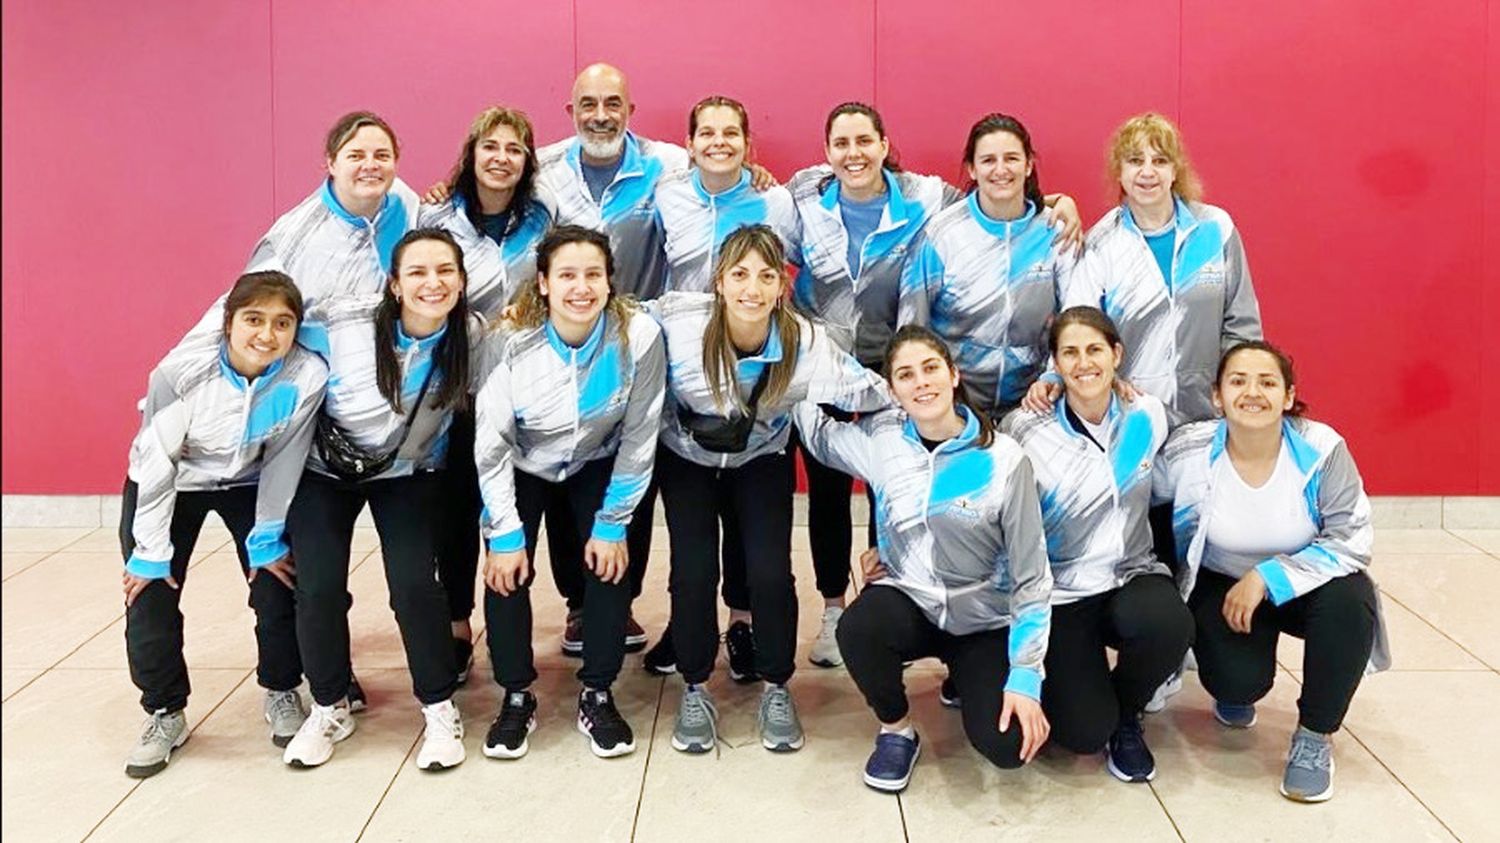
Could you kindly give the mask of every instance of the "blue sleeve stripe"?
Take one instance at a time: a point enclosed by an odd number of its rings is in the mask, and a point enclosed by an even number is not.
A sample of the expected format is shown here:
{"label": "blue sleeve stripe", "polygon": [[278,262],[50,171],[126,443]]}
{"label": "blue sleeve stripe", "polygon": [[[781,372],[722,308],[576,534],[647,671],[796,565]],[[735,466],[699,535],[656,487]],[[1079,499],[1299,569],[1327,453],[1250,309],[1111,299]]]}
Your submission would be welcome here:
{"label": "blue sleeve stripe", "polygon": [[625,524],[612,523],[596,518],[592,531],[593,538],[609,542],[620,542],[626,540],[627,530]]}
{"label": "blue sleeve stripe", "polygon": [[1296,593],[1285,571],[1279,562],[1274,559],[1268,559],[1254,568],[1265,581],[1270,598],[1274,604],[1279,606],[1296,597]]}
{"label": "blue sleeve stripe", "polygon": [[274,563],[290,552],[290,546],[283,540],[285,533],[285,521],[257,523],[246,538],[246,549],[250,567],[259,568]]}
{"label": "blue sleeve stripe", "polygon": [[1024,611],[1012,621],[1008,648],[1011,661],[1016,662],[1019,654],[1024,653],[1028,647],[1033,646],[1045,640],[1050,624],[1050,607]]}
{"label": "blue sleeve stripe", "polygon": [[132,554],[125,567],[127,572],[136,576],[151,579],[164,579],[170,576],[170,560],[164,561],[157,561],[144,559],[136,555]]}
{"label": "blue sleeve stripe", "polygon": [[1041,697],[1042,676],[1040,672],[1032,668],[1016,666],[1012,666],[1004,687],[1004,691],[1017,693],[1038,701]]}
{"label": "blue sleeve stripe", "polygon": [[516,529],[506,533],[492,537],[488,541],[488,551],[497,553],[518,551],[525,549],[525,538],[523,529]]}

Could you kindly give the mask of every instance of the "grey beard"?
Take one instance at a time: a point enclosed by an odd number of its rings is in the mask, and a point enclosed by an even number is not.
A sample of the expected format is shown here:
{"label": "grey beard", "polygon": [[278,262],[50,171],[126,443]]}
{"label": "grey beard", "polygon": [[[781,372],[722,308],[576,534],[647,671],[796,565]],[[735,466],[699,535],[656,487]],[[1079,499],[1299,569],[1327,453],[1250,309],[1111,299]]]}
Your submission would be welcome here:
{"label": "grey beard", "polygon": [[622,154],[625,143],[625,135],[623,131],[612,140],[600,142],[592,141],[580,137],[581,146],[583,151],[588,157],[598,160],[612,160],[618,158]]}

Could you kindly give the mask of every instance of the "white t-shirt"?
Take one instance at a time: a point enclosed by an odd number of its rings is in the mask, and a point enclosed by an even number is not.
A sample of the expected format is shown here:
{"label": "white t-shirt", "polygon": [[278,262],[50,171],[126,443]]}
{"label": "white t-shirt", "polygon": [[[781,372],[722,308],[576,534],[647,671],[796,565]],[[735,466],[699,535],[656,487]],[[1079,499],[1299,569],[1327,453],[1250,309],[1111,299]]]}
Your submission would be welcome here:
{"label": "white t-shirt", "polygon": [[1225,555],[1259,560],[1275,555],[1295,552],[1307,546],[1316,537],[1317,529],[1310,517],[1303,496],[1303,479],[1292,462],[1284,441],[1271,477],[1257,489],[1245,482],[1226,455],[1218,467],[1209,504],[1205,560],[1222,559]]}

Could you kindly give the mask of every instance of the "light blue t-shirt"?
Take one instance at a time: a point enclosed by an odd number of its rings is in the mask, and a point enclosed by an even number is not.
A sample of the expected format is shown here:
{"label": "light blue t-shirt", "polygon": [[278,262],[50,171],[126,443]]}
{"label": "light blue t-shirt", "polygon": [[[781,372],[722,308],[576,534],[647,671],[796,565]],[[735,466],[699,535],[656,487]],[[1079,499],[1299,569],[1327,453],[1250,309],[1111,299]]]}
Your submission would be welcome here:
{"label": "light blue t-shirt", "polygon": [[865,241],[878,227],[888,200],[889,192],[883,192],[875,198],[861,202],[847,198],[840,190],[839,203],[842,220],[848,236],[848,261],[852,278],[858,278],[860,273],[861,253]]}
{"label": "light blue t-shirt", "polygon": [[1171,291],[1172,285],[1172,264],[1175,241],[1175,228],[1170,226],[1160,233],[1145,236],[1146,241],[1154,256],[1167,288]]}
{"label": "light blue t-shirt", "polygon": [[596,202],[600,201],[604,191],[614,179],[620,167],[624,156],[609,164],[603,165],[596,165],[580,160],[581,170],[591,195]]}

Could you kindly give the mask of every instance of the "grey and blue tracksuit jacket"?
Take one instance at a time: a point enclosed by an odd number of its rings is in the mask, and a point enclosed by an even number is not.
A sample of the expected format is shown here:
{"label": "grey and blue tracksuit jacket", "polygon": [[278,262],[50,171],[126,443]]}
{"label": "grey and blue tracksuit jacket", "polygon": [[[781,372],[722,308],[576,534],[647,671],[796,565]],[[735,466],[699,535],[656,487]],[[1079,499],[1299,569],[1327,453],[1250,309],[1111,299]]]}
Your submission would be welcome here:
{"label": "grey and blue tracksuit jacket", "polygon": [[245,541],[250,567],[264,567],[290,552],[285,537],[285,516],[298,485],[311,446],[317,413],[322,402],[329,369],[319,357],[297,346],[251,382],[231,368],[223,342],[217,347],[175,349],[151,373],[141,428],[131,445],[128,475],[139,487],[133,526],[135,545],[125,569],[136,576],[158,579],[169,576],[174,549],[169,533],[177,494],[255,484],[257,489],[254,525]]}
{"label": "grey and blue tracksuit jacket", "polygon": [[580,166],[581,142],[575,137],[556,142],[538,151],[538,184],[547,188],[556,201],[556,223],[585,226],[608,233],[616,266],[612,281],[616,290],[645,301],[657,297],[664,290],[666,271],[663,236],[656,218],[656,186],[663,176],[688,167],[690,157],[681,146],[640,138],[627,131],[623,156],[618,172],[597,203],[592,197]]}
{"label": "grey and blue tracksuit jacket", "polygon": [[1211,403],[1212,387],[1221,353],[1239,341],[1263,338],[1260,315],[1240,235],[1229,215],[1217,207],[1177,200],[1174,222],[1175,238],[1170,281],[1165,279],[1149,246],[1125,205],[1111,210],[1089,231],[1085,254],[1077,266],[1063,304],[1099,306],[1116,324],[1127,352],[1119,376],[1165,402],[1173,427],[1186,421],[1210,419],[1217,415]]}
{"label": "grey and blue tracksuit jacket", "polygon": [[1053,581],[1052,602],[1059,605],[1115,590],[1141,574],[1171,575],[1168,567],[1154,556],[1148,519],[1154,462],[1169,433],[1162,402],[1147,394],[1140,394],[1135,402],[1127,403],[1112,395],[1105,422],[1106,440],[1098,443],[1068,415],[1066,399],[1058,399],[1049,413],[1032,413],[1020,408],[1007,415],[1002,428],[1020,442],[1034,466]]}
{"label": "grey and blue tracksuit jacket", "polygon": [[[775,313],[767,341],[759,353],[737,361],[736,380],[740,400],[727,406],[719,404],[710,390],[703,367],[703,335],[716,305],[712,294],[672,292],[652,303],[652,313],[660,323],[666,340],[668,397],[662,420],[661,444],[683,459],[707,467],[736,468],[766,454],[785,450],[792,426],[791,408],[801,400],[832,404],[850,412],[872,412],[892,404],[885,382],[839,347],[820,324],[793,313],[785,305]],[[794,372],[786,392],[774,405],[768,406],[763,395],[745,450],[737,453],[715,453],[698,445],[678,418],[681,407],[700,415],[717,415],[729,419],[743,417],[750,394],[766,366],[782,360],[785,353],[775,319],[797,318],[801,328]]]}
{"label": "grey and blue tracksuit jacket", "polygon": [[[1311,543],[1296,552],[1255,559],[1207,547],[1208,524],[1215,487],[1234,468],[1226,452],[1228,425],[1223,419],[1189,423],[1175,430],[1164,447],[1155,472],[1155,497],[1172,502],[1174,535],[1181,567],[1180,584],[1184,596],[1191,593],[1200,565],[1238,579],[1253,568],[1263,577],[1269,601],[1278,606],[1309,593],[1336,577],[1367,570],[1370,563],[1374,536],[1370,505],[1357,468],[1344,439],[1328,425],[1306,419],[1287,417],[1282,423],[1283,445],[1303,479],[1303,498],[1317,533]],[[1390,667],[1389,646],[1377,596],[1376,639],[1370,662],[1372,671]]]}
{"label": "grey and blue tracksuit jacket", "polygon": [[889,576],[873,583],[898,588],[915,602],[934,625],[956,636],[1010,626],[1008,649],[1010,669],[1004,689],[1039,700],[1051,620],[1052,573],[1049,566],[1032,462],[1014,440],[997,432],[988,447],[978,447],[979,421],[965,408],[958,408],[967,421],[963,433],[928,452],[913,423],[899,409],[882,412],[845,423],[834,421],[811,402],[802,402],[793,411],[803,443],[820,463],[865,479],[874,490],[879,556]]}
{"label": "grey and blue tracksuit jacket", "polygon": [[794,175],[788,185],[798,212],[800,251],[792,260],[800,267],[794,283],[793,298],[804,310],[824,320],[830,333],[866,367],[881,369],[887,345],[897,325],[901,278],[915,252],[914,242],[933,216],[963,196],[939,177],[883,170],[888,198],[879,224],[862,245],[857,275],[848,262],[849,236],[839,208],[840,184],[827,164],[807,168]]}
{"label": "grey and blue tracksuit jacket", "polygon": [[980,209],[976,193],[971,193],[964,202],[947,207],[929,222],[917,254],[902,280],[899,323],[927,325],[944,338],[965,380],[970,396],[996,418],[1017,405],[1047,364],[1045,330],[1064,299],[1075,262],[1056,241],[1057,233],[1030,202],[1022,218],[1006,222],[989,219]]}
{"label": "grey and blue tracksuit jacket", "polygon": [[719,248],[726,237],[740,227],[757,224],[769,225],[780,238],[789,260],[794,260],[799,250],[797,217],[790,192],[783,186],[774,186],[760,193],[753,188],[748,170],[742,172],[738,184],[722,193],[711,194],[702,187],[700,170],[694,168],[663,177],[656,190],[656,210],[664,235],[664,246],[668,269],[665,289],[669,291],[712,292]]}
{"label": "grey and blue tracksuit jacket", "polygon": [[623,541],[634,510],[643,497],[651,479],[664,398],[665,356],[660,328],[650,316],[636,311],[623,328],[606,312],[582,346],[575,348],[565,344],[548,321],[534,328],[514,328],[506,324],[485,340],[493,364],[478,394],[475,456],[484,506],[483,527],[489,551],[504,552],[524,549],[524,533],[517,509],[514,470],[520,470],[552,482],[562,482],[589,462],[614,456],[612,473],[593,527],[592,537],[611,542]]}
{"label": "grey and blue tracksuit jacket", "polygon": [[554,215],[551,197],[545,190],[538,189],[517,227],[497,242],[474,226],[467,215],[463,199],[457,195],[442,204],[421,206],[417,227],[438,227],[450,233],[462,249],[467,280],[466,293],[469,308],[490,320],[498,320],[500,312],[511,300],[520,287],[536,276],[536,248],[550,225]]}

